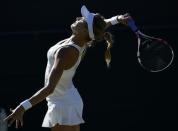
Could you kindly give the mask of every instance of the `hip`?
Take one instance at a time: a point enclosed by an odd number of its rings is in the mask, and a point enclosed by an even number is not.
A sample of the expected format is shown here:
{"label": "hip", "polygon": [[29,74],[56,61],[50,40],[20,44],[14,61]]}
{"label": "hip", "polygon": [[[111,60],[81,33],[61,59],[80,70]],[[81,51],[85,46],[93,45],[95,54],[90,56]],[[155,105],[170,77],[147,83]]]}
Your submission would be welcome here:
{"label": "hip", "polygon": [[83,101],[81,96],[80,95],[78,91],[74,86],[73,88],[69,89],[65,94],[61,96],[62,95],[57,95],[53,96],[53,95],[46,98],[47,102],[48,102],[48,106],[55,104],[70,105],[74,105],[72,104],[79,105],[83,105]]}

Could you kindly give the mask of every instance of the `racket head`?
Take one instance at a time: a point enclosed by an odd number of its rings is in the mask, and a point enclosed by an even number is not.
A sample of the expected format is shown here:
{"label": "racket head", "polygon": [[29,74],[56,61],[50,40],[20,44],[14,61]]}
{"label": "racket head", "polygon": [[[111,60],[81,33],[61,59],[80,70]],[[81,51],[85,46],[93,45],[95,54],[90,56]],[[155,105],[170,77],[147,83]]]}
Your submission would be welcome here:
{"label": "racket head", "polygon": [[138,39],[138,51],[137,53],[138,61],[143,68],[151,72],[159,72],[164,70],[170,66],[171,65],[174,58],[174,53],[172,47],[165,41],[161,39],[153,38],[148,38],[143,41],[139,36]]}

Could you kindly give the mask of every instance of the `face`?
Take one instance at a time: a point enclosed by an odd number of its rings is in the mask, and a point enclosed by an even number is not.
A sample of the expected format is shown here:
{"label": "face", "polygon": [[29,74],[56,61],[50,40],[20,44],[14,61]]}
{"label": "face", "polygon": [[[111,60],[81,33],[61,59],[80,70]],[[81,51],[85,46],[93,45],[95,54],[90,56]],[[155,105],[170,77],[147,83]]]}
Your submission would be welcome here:
{"label": "face", "polygon": [[77,17],[75,22],[71,25],[72,32],[75,34],[86,35],[88,34],[87,25],[86,20],[85,22],[84,17]]}

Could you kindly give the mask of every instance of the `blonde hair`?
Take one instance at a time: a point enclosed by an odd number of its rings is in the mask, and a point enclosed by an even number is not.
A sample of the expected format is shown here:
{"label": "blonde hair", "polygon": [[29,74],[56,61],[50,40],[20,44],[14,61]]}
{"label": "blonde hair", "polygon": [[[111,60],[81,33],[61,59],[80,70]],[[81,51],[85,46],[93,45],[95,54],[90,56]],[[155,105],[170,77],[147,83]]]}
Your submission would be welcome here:
{"label": "blonde hair", "polygon": [[105,40],[107,44],[107,48],[105,52],[105,61],[107,64],[108,69],[110,67],[111,57],[111,49],[113,45],[113,38],[111,33],[109,32],[105,32],[104,37]]}

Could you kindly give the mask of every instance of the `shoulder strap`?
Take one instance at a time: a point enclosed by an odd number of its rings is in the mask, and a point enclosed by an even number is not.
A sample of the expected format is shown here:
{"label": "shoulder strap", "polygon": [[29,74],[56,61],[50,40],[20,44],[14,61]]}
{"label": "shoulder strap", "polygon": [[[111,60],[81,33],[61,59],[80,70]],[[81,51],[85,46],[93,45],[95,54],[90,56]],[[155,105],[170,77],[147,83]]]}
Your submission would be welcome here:
{"label": "shoulder strap", "polygon": [[[58,46],[60,47],[56,49],[56,51],[60,48],[64,47],[65,46],[71,46],[75,48],[79,51],[80,54],[83,54],[85,47],[81,47],[74,43],[75,42],[69,41],[72,39],[69,38],[67,39],[66,39],[60,42],[61,44],[60,45],[62,46]],[[54,55],[56,53],[55,51]],[[66,45],[65,43],[66,41]]]}
{"label": "shoulder strap", "polygon": [[79,46],[75,44],[69,44],[69,45],[74,47],[75,48],[80,52],[82,48],[82,47]]}

